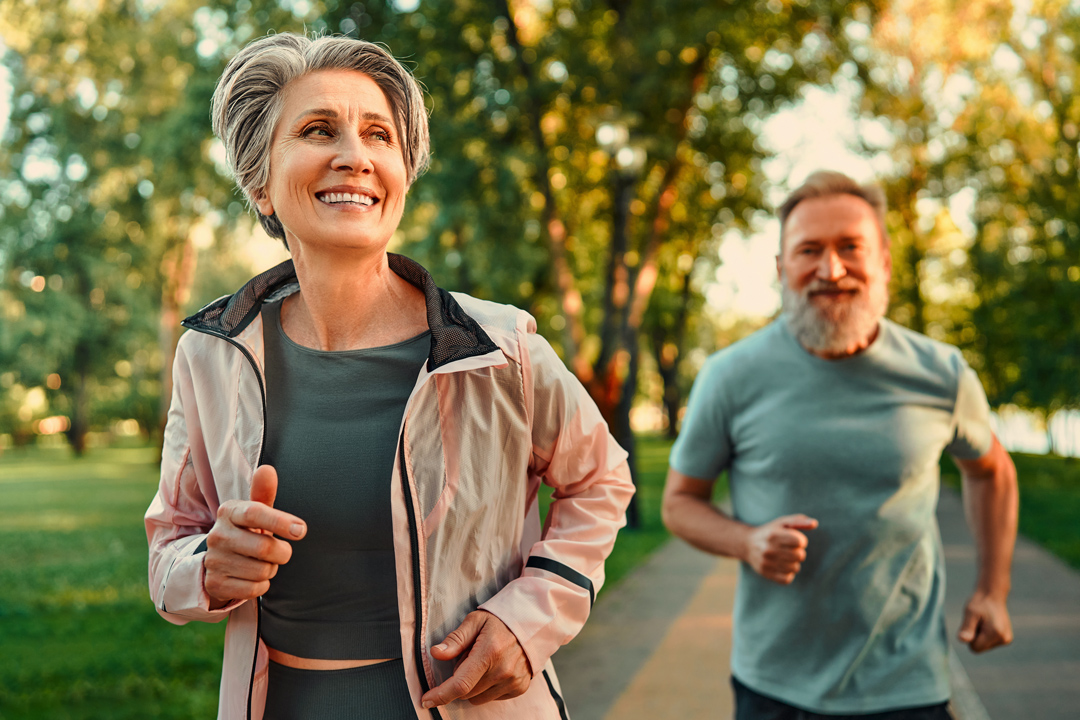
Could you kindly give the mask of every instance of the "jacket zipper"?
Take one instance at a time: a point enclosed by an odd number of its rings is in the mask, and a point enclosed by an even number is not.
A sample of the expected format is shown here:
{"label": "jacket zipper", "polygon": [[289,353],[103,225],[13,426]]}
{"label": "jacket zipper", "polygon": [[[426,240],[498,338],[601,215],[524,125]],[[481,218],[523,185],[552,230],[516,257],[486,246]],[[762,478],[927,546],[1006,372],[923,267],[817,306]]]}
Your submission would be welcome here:
{"label": "jacket zipper", "polygon": [[[266,444],[267,423],[266,392],[262,375],[254,358],[251,354],[243,345],[224,334],[214,332],[205,328],[191,327],[190,329],[224,340],[238,349],[248,361],[252,367],[259,382],[262,404],[262,438],[260,448],[260,457],[257,462],[261,460],[261,454]],[[247,720],[252,720],[252,701],[254,680],[257,663],[261,625],[261,597],[256,599],[256,635],[246,704],[247,710]]]}
{"label": "jacket zipper", "polygon": [[[420,574],[420,542],[414,501],[409,482],[405,458],[405,428],[404,422],[399,440],[399,463],[403,490],[407,505],[409,527],[411,536],[411,541],[416,629],[414,635],[414,650],[419,679],[423,694],[430,690],[423,661],[424,652],[422,635],[423,601]],[[429,711],[433,717],[441,720],[442,716],[437,708],[431,708]]]}

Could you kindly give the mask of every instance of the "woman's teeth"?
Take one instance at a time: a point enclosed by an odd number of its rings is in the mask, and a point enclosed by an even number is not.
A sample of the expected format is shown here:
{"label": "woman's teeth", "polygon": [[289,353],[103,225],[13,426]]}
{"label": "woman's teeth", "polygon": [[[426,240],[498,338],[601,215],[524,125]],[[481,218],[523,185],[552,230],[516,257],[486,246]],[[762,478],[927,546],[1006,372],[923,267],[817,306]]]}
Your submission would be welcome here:
{"label": "woman's teeth", "polygon": [[320,196],[321,200],[329,204],[344,203],[355,203],[366,206],[370,206],[375,202],[373,197],[356,193],[325,193]]}

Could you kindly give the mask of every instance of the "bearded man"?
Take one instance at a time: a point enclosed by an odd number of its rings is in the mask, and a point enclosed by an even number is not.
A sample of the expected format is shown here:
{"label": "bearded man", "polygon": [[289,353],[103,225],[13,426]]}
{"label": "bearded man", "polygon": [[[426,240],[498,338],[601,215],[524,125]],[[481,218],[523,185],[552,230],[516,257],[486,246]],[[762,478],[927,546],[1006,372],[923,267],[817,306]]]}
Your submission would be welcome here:
{"label": "bearded man", "polygon": [[[941,452],[948,451],[962,472],[964,500],[977,548],[978,578],[958,635],[976,653],[1011,642],[1012,632],[1006,604],[1017,523],[1018,495],[1014,464],[991,430],[988,403],[977,376],[954,347],[930,339],[885,319],[891,270],[883,192],[835,172],[817,172],[780,207],[781,245],[776,265],[783,288],[783,315],[764,329],[710,357],[695,382],[680,434],[672,450],[663,506],[663,519],[671,531],[704,551],[741,560],[734,616],[732,670],[737,720],[802,720],[835,716],[899,720],[949,719],[948,643],[943,617],[944,561],[935,515]],[[729,474],[732,516],[711,505],[712,484],[725,469]]]}

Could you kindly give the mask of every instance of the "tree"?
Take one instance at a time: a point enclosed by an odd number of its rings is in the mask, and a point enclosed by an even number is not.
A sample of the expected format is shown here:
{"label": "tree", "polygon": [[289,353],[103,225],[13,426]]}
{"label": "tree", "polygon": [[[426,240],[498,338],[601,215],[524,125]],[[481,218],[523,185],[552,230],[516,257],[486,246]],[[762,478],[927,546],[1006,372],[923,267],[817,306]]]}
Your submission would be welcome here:
{"label": "tree", "polygon": [[999,51],[996,66],[984,70],[982,101],[968,114],[968,136],[974,149],[970,164],[980,189],[974,215],[980,238],[973,255],[980,304],[973,316],[981,330],[977,343],[994,402],[1008,402],[1049,413],[1080,405],[1080,333],[1071,317],[1080,299],[1080,200],[1072,190],[1078,178],[1077,145],[1080,123],[1080,71],[1075,48],[1080,39],[1080,10],[1066,2],[1038,2],[1016,24]]}
{"label": "tree", "polygon": [[695,253],[721,228],[742,226],[762,204],[756,131],[763,117],[791,98],[800,83],[820,79],[829,59],[828,30],[842,11],[841,5],[764,3],[757,10],[686,3],[671,4],[554,2],[549,9],[521,2],[492,8],[480,3],[432,2],[422,4],[396,27],[391,49],[412,59],[431,96],[434,160],[431,171],[414,188],[404,246],[475,294],[529,305],[571,368],[587,386],[622,444],[633,450],[628,410],[636,392],[642,322],[666,259]]}
{"label": "tree", "polygon": [[[6,171],[0,183],[0,270],[10,322],[0,336],[0,360],[16,369],[17,381],[36,385],[52,373],[62,381],[50,392],[53,410],[71,414],[69,437],[76,452],[83,452],[87,430],[117,412],[136,417],[149,430],[160,426],[171,392],[171,366],[180,320],[194,280],[196,249],[192,243],[199,228],[228,227],[244,210],[232,197],[232,182],[214,167],[208,112],[210,95],[226,56],[255,31],[251,25],[237,22],[235,31],[227,30],[228,12],[172,2],[155,9],[138,2],[120,2],[96,8],[60,2],[29,4],[8,1],[0,3],[0,31],[9,49],[6,62],[13,74],[16,101],[1,160]],[[36,277],[49,278],[43,286],[33,285]],[[289,14],[275,8],[279,21]]]}

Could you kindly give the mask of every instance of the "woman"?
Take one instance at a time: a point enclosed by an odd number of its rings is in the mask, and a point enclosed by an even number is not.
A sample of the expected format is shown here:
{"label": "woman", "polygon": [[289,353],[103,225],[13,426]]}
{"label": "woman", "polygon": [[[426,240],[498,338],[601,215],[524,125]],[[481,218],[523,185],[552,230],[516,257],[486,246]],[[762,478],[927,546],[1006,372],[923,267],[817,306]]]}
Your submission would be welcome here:
{"label": "woman", "polygon": [[[385,250],[401,218],[407,190],[428,160],[428,132],[420,87],[395,59],[377,45],[343,37],[308,38],[284,33],[253,41],[229,63],[214,94],[212,118],[238,182],[268,233],[283,240],[293,257],[189,317],[177,351],[159,491],[146,515],[150,554],[150,591],[159,611],[171,623],[228,619],[219,714],[220,718],[566,718],[549,657],[580,630],[587,616],[632,490],[623,450],[612,439],[595,406],[522,311],[439,289],[422,266]],[[556,489],[545,528],[540,529],[536,495],[541,481]]]}

